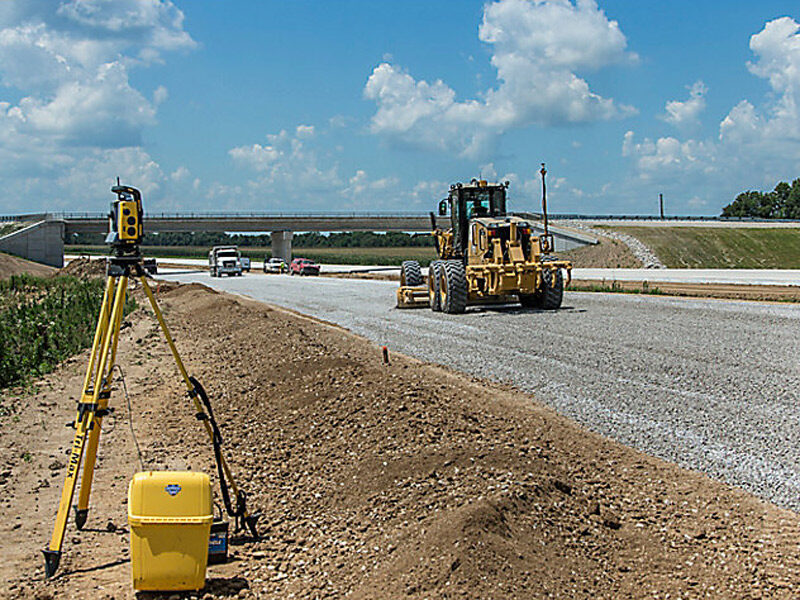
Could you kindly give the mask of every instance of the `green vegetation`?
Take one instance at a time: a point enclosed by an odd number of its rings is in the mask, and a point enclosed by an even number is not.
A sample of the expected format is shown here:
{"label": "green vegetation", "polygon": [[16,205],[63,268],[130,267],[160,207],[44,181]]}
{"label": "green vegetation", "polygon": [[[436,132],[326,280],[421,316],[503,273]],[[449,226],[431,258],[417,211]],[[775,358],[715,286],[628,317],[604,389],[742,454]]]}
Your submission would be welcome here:
{"label": "green vegetation", "polygon": [[[17,383],[23,383],[34,377],[50,372],[58,363],[91,344],[104,289],[104,279],[95,279],[87,281],[67,276],[51,278],[39,278],[26,275],[15,275],[0,284],[0,388]],[[126,307],[126,312],[135,308],[135,302],[129,298]]]}
{"label": "green vegetation", "polygon": [[753,269],[800,269],[800,228],[739,228],[717,227],[614,227],[613,229],[637,238],[651,249],[668,268],[730,268]]}
{"label": "green vegetation", "polygon": [[10,234],[19,229],[20,229],[26,225],[25,223],[15,222],[5,223],[0,226],[0,237]]}
{"label": "green vegetation", "polygon": [[[293,245],[292,251],[294,257],[301,257],[324,263],[364,265],[400,265],[403,260],[418,260],[424,266],[435,258],[434,247],[320,247],[306,248]],[[209,247],[151,246],[143,250],[144,256],[154,256],[162,258],[207,258]],[[108,247],[103,245],[72,245],[65,248],[65,253],[74,254],[104,255],[108,253]],[[240,247],[242,255],[258,261],[271,256],[271,247]]]}
{"label": "green vegetation", "polygon": [[569,291],[590,292],[617,293],[655,295],[665,295],[658,287],[650,287],[647,281],[643,282],[639,285],[624,285],[614,279],[609,286],[604,280],[602,283],[586,282],[571,282],[565,289]]}
{"label": "green vegetation", "polygon": [[772,192],[748,191],[739,194],[732,203],[724,207],[722,213],[722,217],[746,217],[766,219],[800,219],[800,179],[795,179],[791,185],[786,182],[779,182]]}

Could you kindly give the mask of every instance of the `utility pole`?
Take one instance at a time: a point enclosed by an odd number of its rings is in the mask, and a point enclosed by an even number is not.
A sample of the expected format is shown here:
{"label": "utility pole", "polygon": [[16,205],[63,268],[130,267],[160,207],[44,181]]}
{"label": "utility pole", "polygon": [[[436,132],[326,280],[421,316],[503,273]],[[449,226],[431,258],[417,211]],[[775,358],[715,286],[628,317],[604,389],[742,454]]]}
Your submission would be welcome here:
{"label": "utility pole", "polygon": [[660,193],[659,195],[660,213],[660,217],[663,221],[664,217],[665,219],[664,214],[663,193]]}

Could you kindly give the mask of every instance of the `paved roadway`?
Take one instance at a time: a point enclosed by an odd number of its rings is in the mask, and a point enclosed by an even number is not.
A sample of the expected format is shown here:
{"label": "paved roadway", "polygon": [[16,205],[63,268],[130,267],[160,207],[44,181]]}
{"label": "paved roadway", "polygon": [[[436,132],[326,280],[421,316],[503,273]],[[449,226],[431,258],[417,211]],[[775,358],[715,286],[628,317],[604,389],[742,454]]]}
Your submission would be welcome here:
{"label": "paved roadway", "polygon": [[395,282],[250,274],[240,278],[211,279],[205,272],[184,272],[163,277],[174,280],[201,283],[300,311],[344,326],[378,344],[387,344],[390,349],[480,376],[511,383],[594,430],[649,453],[710,474],[795,510],[800,510],[800,334],[800,306],[730,301],[650,297],[619,294],[566,293],[565,308],[556,312],[525,311],[518,307],[472,309],[465,315],[435,314],[426,309],[398,310],[394,308]]}

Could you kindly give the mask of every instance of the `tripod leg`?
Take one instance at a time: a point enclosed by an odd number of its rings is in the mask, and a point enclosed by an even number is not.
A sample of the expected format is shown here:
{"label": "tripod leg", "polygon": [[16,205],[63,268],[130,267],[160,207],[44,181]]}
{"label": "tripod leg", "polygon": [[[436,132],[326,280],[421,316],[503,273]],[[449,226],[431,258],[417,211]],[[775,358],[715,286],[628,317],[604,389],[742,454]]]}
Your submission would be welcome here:
{"label": "tripod leg", "polygon": [[[108,407],[111,391],[112,370],[115,363],[120,328],[123,315],[123,311],[119,310],[117,319],[112,323],[106,322],[106,327],[112,327],[112,346],[110,352],[110,358],[107,362],[108,372],[99,371],[95,380],[101,387],[92,428],[89,433],[86,449],[77,504],[75,506],[75,522],[78,529],[82,529],[88,517],[88,510],[97,453],[104,415]],[[122,302],[124,307],[125,294],[123,294]],[[104,365],[98,365],[99,369]]]}
{"label": "tripod leg", "polygon": [[[92,429],[99,396],[104,383],[100,378],[106,373],[109,354],[116,329],[110,325],[116,322],[123,307],[128,277],[122,276],[116,287],[113,306],[110,310],[110,317],[107,326],[103,326],[103,315],[108,309],[112,284],[107,284],[107,293],[97,328],[104,328],[105,331],[96,332],[95,341],[99,343],[102,338],[102,344],[98,355],[97,346],[93,348],[86,381],[91,382],[91,373],[97,360],[97,376],[92,387],[90,402],[83,401],[89,396],[84,393],[79,404],[75,424],[76,430],[54,528],[49,546],[44,552],[47,577],[52,577],[58,568],[69,509],[74,493],[81,461],[88,434]],[[89,390],[88,383],[83,392]]]}
{"label": "tripod leg", "polygon": [[[160,309],[145,276],[141,273],[140,281],[145,292],[179,370],[185,382],[191,399],[198,415],[205,415],[205,410],[198,397],[197,389],[188,374],[182,361]],[[226,460],[220,451],[218,458],[219,465],[227,482],[221,481],[220,486],[228,485],[235,498],[240,499],[239,491]],[[201,420],[212,443],[217,443],[212,425],[207,417]],[[258,516],[250,516],[245,508],[242,515],[243,519],[248,524],[255,538],[255,520]]]}

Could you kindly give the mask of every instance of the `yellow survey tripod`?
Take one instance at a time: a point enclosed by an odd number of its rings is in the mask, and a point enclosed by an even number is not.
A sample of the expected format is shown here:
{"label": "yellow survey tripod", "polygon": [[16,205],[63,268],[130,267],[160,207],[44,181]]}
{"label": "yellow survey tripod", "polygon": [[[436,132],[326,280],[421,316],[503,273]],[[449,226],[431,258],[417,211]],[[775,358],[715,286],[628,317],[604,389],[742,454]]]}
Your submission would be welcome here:
{"label": "yellow survey tripod", "polygon": [[221,450],[222,438],[214,417],[210,402],[201,384],[187,373],[148,281],[139,248],[143,233],[141,192],[134,188],[117,184],[111,190],[118,196],[109,215],[109,233],[105,241],[112,246],[112,254],[107,261],[107,281],[86,373],[74,423],[75,434],[54,529],[49,546],[44,550],[46,577],[52,577],[58,568],[70,505],[73,499],[81,463],[85,450],[85,462],[83,467],[78,501],[75,507],[75,524],[80,531],[88,518],[89,500],[103,418],[113,410],[109,408],[115,363],[129,278],[133,276],[138,278],[151,306],[185,384],[198,418],[203,424],[212,442],[224,504],[228,513],[236,522],[236,531],[248,529],[253,537],[257,537],[256,524],[259,514],[248,514],[245,493],[237,488]]}

